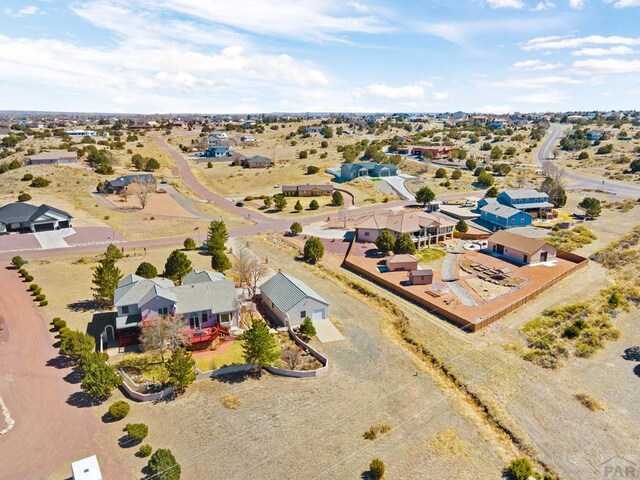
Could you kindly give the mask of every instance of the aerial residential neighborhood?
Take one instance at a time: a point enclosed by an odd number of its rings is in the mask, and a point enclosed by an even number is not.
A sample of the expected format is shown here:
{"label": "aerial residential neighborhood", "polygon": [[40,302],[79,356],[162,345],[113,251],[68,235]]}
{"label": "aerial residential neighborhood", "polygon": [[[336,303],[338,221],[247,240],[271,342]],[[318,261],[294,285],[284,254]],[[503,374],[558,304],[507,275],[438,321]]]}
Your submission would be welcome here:
{"label": "aerial residential neighborhood", "polygon": [[638,81],[640,4],[633,0],[542,1],[512,0],[305,2],[290,0],[257,2],[74,0],[27,2],[7,0],[0,10],[0,454],[0,480],[409,479],[603,480],[640,478],[640,322],[640,85]]}

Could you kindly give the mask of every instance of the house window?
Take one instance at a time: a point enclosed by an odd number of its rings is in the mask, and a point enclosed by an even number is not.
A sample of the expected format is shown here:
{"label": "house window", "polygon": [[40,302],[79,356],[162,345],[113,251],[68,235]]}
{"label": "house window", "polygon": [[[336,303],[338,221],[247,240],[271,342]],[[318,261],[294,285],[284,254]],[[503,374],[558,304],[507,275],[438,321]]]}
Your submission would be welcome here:
{"label": "house window", "polygon": [[122,306],[121,308],[123,316],[124,315],[130,314],[129,313],[129,306]]}
{"label": "house window", "polygon": [[201,329],[201,325],[200,318],[197,314],[192,314],[189,319],[190,323],[190,328],[196,330],[197,330]]}
{"label": "house window", "polygon": [[220,321],[223,322],[230,322],[231,318],[230,314],[229,313],[225,313],[220,315]]}
{"label": "house window", "polygon": [[168,309],[167,307],[163,307],[163,308],[158,309],[158,314],[162,316],[168,315]]}
{"label": "house window", "polygon": [[523,218],[521,218],[520,222],[523,223],[524,223],[525,219]]}
{"label": "house window", "polygon": [[368,237],[370,232],[364,232],[364,236]]}
{"label": "house window", "polygon": [[302,319],[306,318],[306,311],[301,311],[300,314],[300,318]]}

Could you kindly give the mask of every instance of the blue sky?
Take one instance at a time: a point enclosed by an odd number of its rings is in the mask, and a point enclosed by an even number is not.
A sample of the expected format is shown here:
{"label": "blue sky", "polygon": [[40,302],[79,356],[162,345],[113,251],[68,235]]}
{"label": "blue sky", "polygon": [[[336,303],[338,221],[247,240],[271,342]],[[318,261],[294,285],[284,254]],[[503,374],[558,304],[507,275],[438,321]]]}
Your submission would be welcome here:
{"label": "blue sky", "polygon": [[224,113],[331,111],[468,111],[487,112],[610,109],[640,109],[640,0],[246,0],[29,0],[0,0],[0,109],[160,113],[179,112]]}

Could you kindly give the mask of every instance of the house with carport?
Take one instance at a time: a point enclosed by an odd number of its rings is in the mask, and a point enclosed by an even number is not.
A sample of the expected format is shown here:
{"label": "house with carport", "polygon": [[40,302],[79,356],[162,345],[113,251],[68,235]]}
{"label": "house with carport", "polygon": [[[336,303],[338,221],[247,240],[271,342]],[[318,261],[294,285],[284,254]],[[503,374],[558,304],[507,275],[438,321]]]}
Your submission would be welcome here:
{"label": "house with carport", "polygon": [[263,305],[279,324],[286,326],[297,326],[307,317],[314,321],[328,319],[329,304],[325,299],[302,281],[290,275],[279,272],[260,286],[261,301]]}

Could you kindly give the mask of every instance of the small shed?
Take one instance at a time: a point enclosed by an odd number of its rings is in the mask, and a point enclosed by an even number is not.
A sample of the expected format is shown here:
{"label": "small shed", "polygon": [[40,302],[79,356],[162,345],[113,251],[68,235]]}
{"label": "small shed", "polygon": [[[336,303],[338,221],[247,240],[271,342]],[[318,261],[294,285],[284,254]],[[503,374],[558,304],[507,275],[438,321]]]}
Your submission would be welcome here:
{"label": "small shed", "polygon": [[412,255],[406,254],[397,254],[399,255],[394,255],[386,259],[385,263],[389,271],[406,271],[417,270],[418,266],[418,261],[416,257]]}
{"label": "small shed", "polygon": [[71,464],[73,480],[102,480],[102,476],[96,455],[95,455],[76,461]]}
{"label": "small shed", "polygon": [[419,270],[411,270],[409,274],[409,279],[412,285],[429,285],[433,283],[433,271],[430,269]]}

